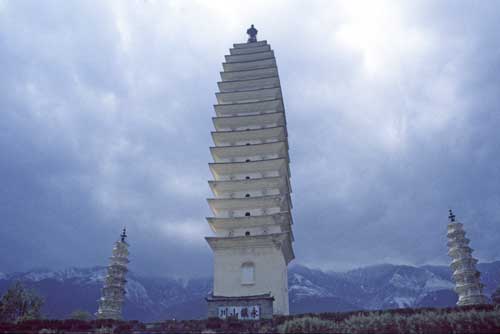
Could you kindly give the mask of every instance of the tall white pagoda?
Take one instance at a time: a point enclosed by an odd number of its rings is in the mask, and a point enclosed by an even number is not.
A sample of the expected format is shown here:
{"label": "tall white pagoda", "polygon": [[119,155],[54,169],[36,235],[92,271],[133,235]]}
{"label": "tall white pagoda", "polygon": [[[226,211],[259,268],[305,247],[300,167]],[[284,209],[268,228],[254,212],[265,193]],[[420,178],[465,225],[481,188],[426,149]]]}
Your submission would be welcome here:
{"label": "tall white pagoda", "polygon": [[488,300],[483,293],[483,285],[480,281],[480,272],[476,270],[477,259],[472,257],[472,253],[473,249],[469,247],[470,240],[465,237],[465,232],[461,223],[457,222],[452,210],[449,210],[449,220],[447,236],[449,241],[448,244],[449,250],[448,255],[453,259],[450,266],[453,272],[452,276],[456,284],[455,290],[459,297],[457,305],[461,306],[466,305],[487,304]]}
{"label": "tall white pagoda", "polygon": [[125,297],[125,289],[126,281],[125,277],[128,270],[126,265],[129,263],[128,256],[128,244],[125,240],[127,236],[125,228],[124,228],[119,240],[115,243],[110,260],[110,264],[107,269],[107,276],[105,277],[104,286],[101,291],[101,297],[99,301],[99,307],[96,316],[99,319],[113,319],[117,320],[122,319],[122,308]]}
{"label": "tall white pagoda", "polygon": [[208,182],[214,197],[207,200],[214,216],[206,219],[216,236],[206,238],[214,254],[214,280],[213,293],[207,299],[209,317],[249,319],[270,318],[274,314],[289,314],[287,266],[294,258],[291,208],[292,208],[286,118],[275,56],[267,41],[256,41],[257,30],[252,26],[247,31],[249,38],[247,43],[234,44],[223,64],[215,108],[213,140],[215,145],[210,149],[214,162],[209,164],[214,180]]}

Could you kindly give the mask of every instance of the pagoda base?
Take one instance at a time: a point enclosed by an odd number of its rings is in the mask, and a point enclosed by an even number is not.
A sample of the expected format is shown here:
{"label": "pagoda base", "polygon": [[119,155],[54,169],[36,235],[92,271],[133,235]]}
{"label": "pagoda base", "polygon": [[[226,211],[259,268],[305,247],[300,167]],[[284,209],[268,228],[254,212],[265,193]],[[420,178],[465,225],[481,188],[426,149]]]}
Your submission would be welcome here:
{"label": "pagoda base", "polygon": [[269,293],[266,294],[249,296],[239,296],[233,297],[209,295],[206,299],[208,303],[208,318],[219,318],[223,319],[234,318],[242,320],[248,320],[271,319],[273,316],[273,307],[274,297]]}
{"label": "pagoda base", "polygon": [[459,298],[458,303],[457,301],[457,306],[479,305],[485,304],[489,304],[489,300],[485,296],[481,294],[482,295],[475,295],[464,297]]}

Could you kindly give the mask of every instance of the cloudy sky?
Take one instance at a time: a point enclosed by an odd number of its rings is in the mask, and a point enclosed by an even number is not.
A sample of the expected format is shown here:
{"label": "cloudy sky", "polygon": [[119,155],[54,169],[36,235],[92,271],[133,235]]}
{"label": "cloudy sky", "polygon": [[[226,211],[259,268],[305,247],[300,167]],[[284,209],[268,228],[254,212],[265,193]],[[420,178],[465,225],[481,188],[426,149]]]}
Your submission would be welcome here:
{"label": "cloudy sky", "polygon": [[226,1],[21,1],[0,1],[0,272],[27,270],[31,268],[104,265],[123,225],[129,230],[132,270],[142,274],[182,276],[211,275],[212,254],[203,237],[211,233],[204,218],[211,214],[205,199],[210,196],[207,180],[211,177],[208,169],[212,108],[222,62],[232,43],[245,41],[246,28],[253,23],[259,30],[258,38],[270,41],[277,58],[287,114],[293,191],[296,263],[335,271],[376,263],[448,264],[446,241],[447,209],[452,207],[466,228],[476,255],[481,261],[500,260],[500,26],[498,1]]}

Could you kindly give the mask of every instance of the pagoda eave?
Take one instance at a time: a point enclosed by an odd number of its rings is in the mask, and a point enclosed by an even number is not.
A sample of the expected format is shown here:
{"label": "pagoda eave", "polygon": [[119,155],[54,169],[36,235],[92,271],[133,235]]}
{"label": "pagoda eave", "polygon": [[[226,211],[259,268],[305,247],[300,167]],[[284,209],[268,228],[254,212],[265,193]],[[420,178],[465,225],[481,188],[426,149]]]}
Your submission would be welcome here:
{"label": "pagoda eave", "polygon": [[220,145],[227,143],[235,143],[239,142],[260,140],[261,141],[265,141],[273,139],[277,139],[279,141],[284,141],[287,137],[286,130],[284,126],[280,125],[281,126],[274,126],[261,129],[239,130],[219,131],[215,131],[211,132],[212,138],[215,144]]}
{"label": "pagoda eave", "polygon": [[262,46],[268,45],[267,42],[267,40],[263,40],[255,42],[247,43],[249,42],[241,43],[234,43],[233,46],[234,49],[243,49],[256,48]]}
{"label": "pagoda eave", "polygon": [[225,55],[225,59],[226,63],[239,62],[243,61],[256,60],[272,58],[274,58],[274,51],[270,50],[263,50],[265,51],[256,52],[249,54],[233,54]]}
{"label": "pagoda eave", "polygon": [[260,78],[256,78],[235,80],[220,81],[217,84],[219,88],[220,92],[236,92],[249,90],[257,88],[267,88],[280,87],[280,83],[278,75],[271,75]]}
{"label": "pagoda eave", "polygon": [[255,156],[276,155],[280,158],[286,158],[288,161],[288,147],[286,141],[277,141],[271,142],[254,144],[210,147],[211,154],[215,162],[224,162],[223,159],[242,159],[243,162],[246,157]]}
{"label": "pagoda eave", "polygon": [[278,207],[283,208],[291,208],[288,194],[286,195],[280,195],[260,196],[254,197],[232,198],[212,198],[206,199],[211,208],[214,213],[220,210],[227,210],[250,209],[266,209]]}
{"label": "pagoda eave", "polygon": [[230,55],[234,55],[253,54],[263,52],[271,50],[270,45],[266,44],[264,45],[260,45],[256,47],[250,48],[230,48]]}
{"label": "pagoda eave", "polygon": [[225,73],[239,71],[245,71],[271,67],[276,67],[276,61],[274,57],[269,58],[256,60],[235,62],[223,63],[223,69]]}
{"label": "pagoda eave", "polygon": [[[236,162],[214,163],[209,163],[209,167],[216,180],[223,175],[240,174],[256,172],[262,173],[284,169],[288,172],[288,167],[286,166],[287,160],[286,158],[278,158],[276,159],[270,159],[260,160],[245,162]],[[286,176],[290,177],[289,172]]]}
{"label": "pagoda eave", "polygon": [[282,98],[281,97],[281,91],[280,87],[270,87],[268,88],[257,88],[227,92],[222,92],[216,93],[216,97],[218,104],[223,105],[229,104],[251,102],[256,102]]}
{"label": "pagoda eave", "polygon": [[207,217],[206,219],[214,233],[220,230],[225,230],[245,227],[249,228],[256,227],[263,227],[277,225],[283,230],[290,233],[293,241],[294,239],[291,227],[293,224],[293,218],[289,211],[285,212],[281,212],[276,214],[257,216],[234,217],[228,218]]}
{"label": "pagoda eave", "polygon": [[258,69],[250,70],[240,70],[236,71],[220,72],[221,78],[224,81],[246,80],[253,79],[259,79],[271,76],[278,75],[278,71],[276,66],[271,66],[267,67],[263,67]]}
{"label": "pagoda eave", "polygon": [[286,178],[282,176],[278,176],[276,177],[269,177],[248,179],[238,180],[214,181],[208,181],[209,185],[214,195],[220,195],[226,192],[245,191],[259,190],[276,189],[280,189],[280,193],[283,193],[284,188],[288,190],[288,182]]}
{"label": "pagoda eave", "polygon": [[222,104],[215,104],[214,109],[217,115],[218,116],[231,115],[233,116],[249,114],[252,115],[256,115],[275,112],[284,111],[282,99],[278,98],[270,98],[272,99],[254,101],[248,102],[241,102]]}
{"label": "pagoda eave", "polygon": [[246,249],[244,248],[275,247],[280,248],[283,252],[284,257],[287,264],[295,258],[295,257],[291,243],[290,233],[284,232],[282,233],[277,233],[260,235],[248,236],[224,237],[204,237],[213,251],[224,249]]}
{"label": "pagoda eave", "polygon": [[[232,115],[220,117],[213,117],[212,120],[217,131],[222,131],[241,130],[248,131],[266,128],[279,126],[283,126],[287,123],[283,112],[281,110],[277,112],[273,112],[261,114],[251,115]],[[256,125],[259,128],[255,128]]]}

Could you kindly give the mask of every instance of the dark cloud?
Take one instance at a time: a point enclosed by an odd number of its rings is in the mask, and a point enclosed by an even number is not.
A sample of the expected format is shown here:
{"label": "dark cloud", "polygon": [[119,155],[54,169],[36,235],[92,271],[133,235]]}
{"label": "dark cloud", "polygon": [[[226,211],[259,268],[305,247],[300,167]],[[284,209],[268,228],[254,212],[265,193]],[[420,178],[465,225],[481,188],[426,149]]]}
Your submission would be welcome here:
{"label": "dark cloud", "polygon": [[243,40],[246,26],[253,22],[276,51],[283,88],[289,128],[297,262],[334,269],[384,262],[420,264],[447,262],[445,229],[447,209],[452,206],[464,224],[481,261],[500,258],[498,223],[500,213],[498,168],[500,61],[498,6],[491,2],[421,2],[414,4],[383,2],[372,5],[362,2],[295,2],[257,3],[250,7],[243,3],[196,4],[189,2],[62,2],[0,1],[0,61],[2,65],[0,111],[0,242],[5,250],[0,257],[0,271],[22,270],[37,266],[59,267],[104,264],[123,224],[129,229],[133,270],[158,275],[208,275],[211,270],[211,252],[202,237],[210,232],[204,218],[210,214],[205,199],[210,193],[207,185],[212,108],[220,64],[232,43]]}

